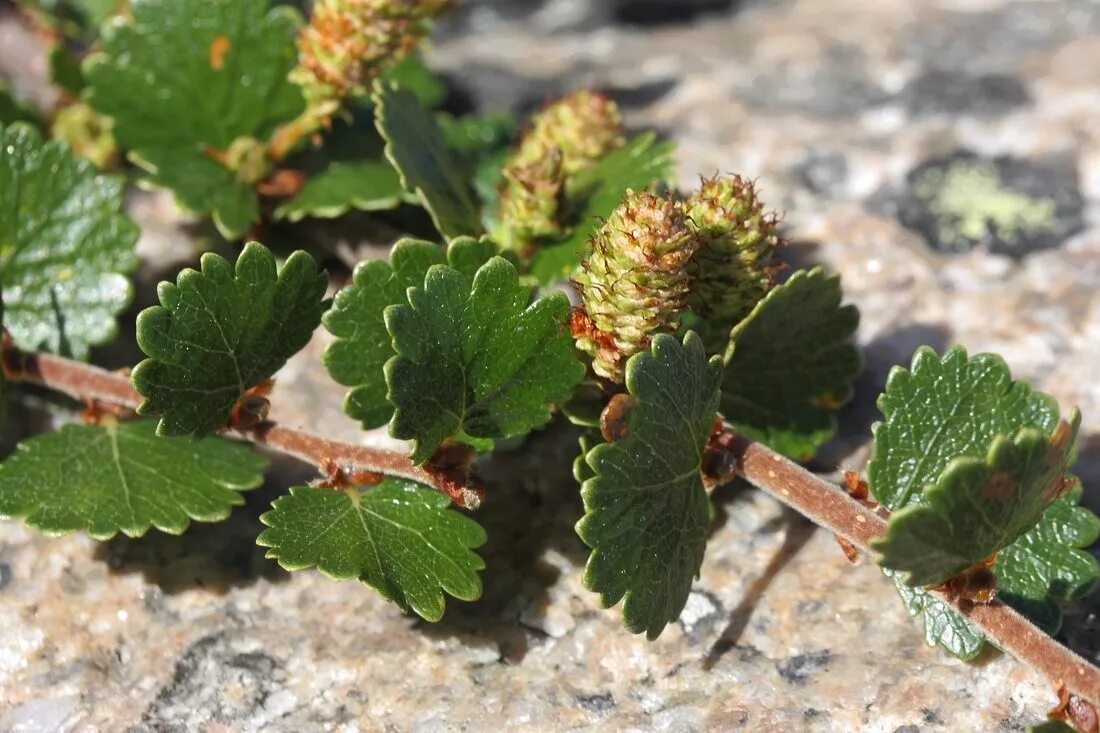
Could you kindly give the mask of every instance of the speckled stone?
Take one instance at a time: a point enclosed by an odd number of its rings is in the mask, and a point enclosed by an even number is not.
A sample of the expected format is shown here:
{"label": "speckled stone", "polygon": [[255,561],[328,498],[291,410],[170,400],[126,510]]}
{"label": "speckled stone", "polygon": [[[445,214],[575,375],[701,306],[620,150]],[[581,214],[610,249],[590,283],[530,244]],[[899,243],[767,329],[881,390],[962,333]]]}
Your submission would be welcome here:
{"label": "speckled stone", "polygon": [[[616,609],[602,610],[579,582],[585,551],[571,531],[581,507],[569,470],[575,445],[569,427],[557,426],[483,467],[490,495],[479,517],[489,531],[484,599],[471,604],[450,601],[446,618],[433,626],[403,615],[361,585],[279,570],[252,544],[261,511],[291,482],[308,480],[309,471],[281,460],[230,522],[185,535],[96,543],[82,536],[48,540],[9,522],[0,526],[0,730],[299,731],[598,730],[905,731],[1020,730],[1042,718],[1055,699],[1047,682],[1007,656],[992,654],[969,666],[928,647],[887,580],[869,563],[850,566],[830,536],[750,487],[726,486],[702,571],[681,620],[651,644],[620,629]],[[498,1],[467,3],[440,35],[429,59],[464,91],[472,107],[526,109],[569,85],[596,84],[624,100],[629,125],[655,127],[679,143],[682,180],[727,169],[757,178],[765,199],[784,211],[792,267],[822,263],[843,275],[846,296],[864,312],[859,337],[868,362],[855,399],[841,414],[842,433],[817,461],[822,472],[862,465],[877,392],[889,371],[922,344],[1000,351],[1017,374],[1085,413],[1080,469],[1093,509],[1100,506],[1100,88],[1100,5],[1093,0],[855,0],[843,3],[797,0],[693,3],[687,22],[666,13],[672,2]],[[350,440],[389,441],[377,432],[365,436],[340,411],[341,390],[317,366],[326,338],[321,334],[278,376],[276,418]],[[962,152],[996,171],[989,236],[972,236],[960,247],[941,246],[982,227],[949,219],[922,225],[941,211],[917,184],[920,172],[959,158]],[[1070,608],[1062,638],[1094,661],[1100,659],[1100,600],[1095,596]],[[1076,198],[1069,215],[1021,218],[1008,191],[1040,199],[1070,190]],[[151,224],[143,252],[148,261],[187,248],[188,225]],[[166,200],[141,195],[133,205],[152,224]],[[1027,188],[1008,173],[1038,171],[1042,190]]]}

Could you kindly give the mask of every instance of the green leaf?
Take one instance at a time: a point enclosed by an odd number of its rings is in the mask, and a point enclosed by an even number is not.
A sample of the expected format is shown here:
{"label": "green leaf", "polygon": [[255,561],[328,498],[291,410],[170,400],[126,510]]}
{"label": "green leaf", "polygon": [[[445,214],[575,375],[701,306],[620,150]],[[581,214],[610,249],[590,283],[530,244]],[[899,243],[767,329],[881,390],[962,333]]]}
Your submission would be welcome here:
{"label": "green leaf", "polygon": [[[5,425],[7,415],[6,411],[7,407],[7,379],[3,368],[0,368],[0,431],[2,431]],[[4,319],[4,303],[1,290],[0,293],[0,339],[5,328]]]}
{"label": "green leaf", "polygon": [[567,325],[569,301],[559,292],[530,304],[531,290],[521,285],[515,267],[503,258],[493,257],[476,272],[471,286],[468,276],[453,267],[438,265],[429,268],[423,286],[408,290],[408,304],[391,305],[385,312],[385,321],[398,355],[384,365],[389,400],[396,406],[389,427],[393,437],[413,440],[412,458],[417,464],[428,460],[444,440],[463,434],[476,438],[503,438],[522,434],[547,422],[553,404],[568,399],[573,386],[583,377],[584,367],[576,357]]}
{"label": "green leaf", "polygon": [[422,107],[426,109],[434,109],[440,106],[447,96],[447,86],[427,66],[422,56],[414,53],[407,56],[383,73],[382,78],[384,84],[400,87],[414,94]]}
{"label": "green leaf", "polygon": [[240,237],[259,216],[258,198],[251,186],[210,156],[211,150],[225,153],[236,140],[265,142],[277,125],[293,118],[305,107],[299,88],[286,79],[297,58],[294,40],[300,21],[297,11],[285,6],[269,10],[267,0],[137,0],[132,3],[132,21],[106,25],[102,53],[89,58],[84,67],[89,84],[89,101],[100,111],[115,118],[114,134],[121,146],[131,151],[134,160],[150,171],[152,183],[172,189],[181,204],[192,211],[212,215],[220,231],[228,238]]}
{"label": "green leaf", "polygon": [[622,601],[624,625],[635,634],[645,631],[649,639],[656,638],[666,625],[679,617],[702,562],[709,523],[709,502],[701,477],[702,456],[712,430],[718,403],[722,368],[719,356],[707,360],[701,338],[689,331],[682,345],[671,335],[658,335],[653,341],[652,352],[641,352],[628,360],[625,385],[636,401],[627,414],[628,435],[617,442],[595,446],[585,459],[593,474],[581,487],[586,515],[577,523],[577,534],[593,550],[583,574],[584,586],[599,593],[605,608]]}
{"label": "green leaf", "polygon": [[50,81],[55,85],[73,95],[80,95],[87,84],[78,59],[71,55],[66,45],[58,43],[50,50],[48,58]]}
{"label": "green leaf", "polygon": [[1025,615],[1050,634],[1056,633],[1061,626],[1062,618],[1061,603],[1083,597],[1094,589],[1100,576],[1100,566],[1094,556],[1084,549],[1100,539],[1100,519],[1087,508],[1078,505],[1083,490],[1078,486],[1073,492],[1049,505],[1039,523],[998,554],[993,570],[997,580],[999,598]]}
{"label": "green leaf", "polygon": [[560,243],[539,247],[531,263],[531,272],[542,285],[566,279],[578,266],[582,257],[587,251],[589,239],[602,222],[620,202],[627,189],[639,190],[650,189],[665,183],[674,176],[673,142],[657,143],[655,133],[645,133],[635,137],[623,147],[605,156],[593,166],[580,172],[569,181],[566,192],[568,216],[573,228],[569,237]]}
{"label": "green leaf", "polygon": [[810,460],[817,448],[834,434],[837,424],[832,412],[850,398],[853,381],[861,367],[860,353],[851,341],[859,323],[859,311],[852,305],[841,306],[842,295],[839,276],[827,276],[821,268],[797,272],[785,283],[773,289],[732,332],[722,388],[721,411],[726,421],[748,436],[793,459],[803,461]]}
{"label": "green leaf", "polygon": [[[495,114],[483,116],[470,115],[455,117],[447,113],[441,112],[435,117],[442,130],[448,147],[463,166],[483,206],[483,219],[487,218],[499,199],[499,184],[502,177],[502,169],[517,128],[517,122],[514,116],[507,114]],[[490,229],[492,220],[485,225]]]}
{"label": "green leaf", "polygon": [[910,371],[896,366],[890,373],[885,390],[877,402],[885,420],[873,425],[874,442],[872,456],[867,468],[869,487],[875,499],[892,511],[917,499],[924,488],[937,480],[954,457],[963,456],[984,458],[995,435],[1014,435],[1023,427],[1033,427],[1049,434],[1058,422],[1058,406],[1050,396],[1032,390],[1026,382],[1012,380],[1007,366],[1000,357],[992,354],[980,354],[970,358],[962,347],[950,348],[941,359],[929,347],[923,347],[915,354]]}
{"label": "green leaf", "polygon": [[323,314],[327,278],[308,254],[300,251],[289,256],[278,275],[274,256],[262,244],[247,243],[234,266],[211,252],[201,256],[201,272],[186,268],[179,275],[175,285],[163,281],[157,289],[161,305],[145,309],[137,319],[137,343],[148,357],[133,370],[132,382],[145,399],[138,413],[160,415],[159,435],[202,435],[225,427],[235,403],[251,388],[270,378],[294,354],[306,345]]}
{"label": "green leaf", "polygon": [[225,519],[233,507],[244,503],[239,492],[260,486],[267,460],[245,444],[214,437],[198,440],[156,437],[153,420],[118,423],[110,419],[98,425],[65,425],[56,433],[40,435],[24,441],[0,467],[0,517],[23,517],[27,524],[51,535],[83,530],[96,539],[108,539],[120,531],[130,537],[142,536],[151,526],[170,534],[182,534],[192,521],[213,522]]}
{"label": "green leaf", "polygon": [[1069,430],[1056,430],[1053,439],[1035,428],[1023,428],[1014,437],[996,436],[985,459],[964,456],[953,459],[936,482],[924,489],[919,500],[893,512],[889,519],[885,537],[870,544],[880,555],[878,561],[881,566],[904,574],[903,582],[911,586],[928,586],[942,583],[1008,545],[1037,524],[1046,508],[1061,489],[1080,422],[1079,412],[1070,415]]}
{"label": "green leaf", "polygon": [[391,209],[410,199],[402,187],[397,173],[388,162],[367,160],[358,162],[335,162],[318,175],[311,177],[299,193],[276,210],[276,218],[297,222],[307,217],[334,218],[344,215],[348,210],[375,211]]}
{"label": "green leaf", "polygon": [[906,585],[897,573],[884,569],[883,572],[892,579],[908,613],[912,616],[922,618],[924,624],[926,641],[929,646],[939,645],[952,655],[965,661],[973,660],[981,653],[986,641],[985,636],[964,617],[951,606],[924,589]]}
{"label": "green leaf", "polygon": [[323,359],[331,377],[339,383],[353,388],[344,399],[344,411],[351,417],[360,421],[365,429],[373,429],[389,422],[394,409],[388,398],[383,366],[395,353],[383,314],[387,306],[407,303],[406,291],[411,287],[422,285],[430,266],[448,263],[461,272],[472,283],[474,272],[493,256],[493,245],[486,240],[459,237],[448,246],[446,257],[441,247],[431,242],[409,239],[400,240],[391,251],[390,262],[372,261],[360,263],[354,271],[352,283],[338,293],[331,308],[323,318],[324,325],[337,339],[326,348]]}
{"label": "green leaf", "polygon": [[404,188],[418,196],[441,234],[450,239],[463,235],[476,235],[481,231],[480,214],[469,176],[448,148],[443,133],[433,115],[421,106],[413,92],[384,84],[378,84],[374,95],[377,129],[386,141],[385,154],[399,174]]}
{"label": "green leaf", "polygon": [[384,597],[430,621],[439,621],[445,609],[444,592],[462,600],[474,601],[481,595],[481,583],[477,572],[485,567],[480,557],[470,550],[485,543],[485,532],[474,520],[450,509],[450,501],[443,495],[416,483],[389,478],[373,488],[336,490],[295,487],[274,502],[273,509],[260,517],[268,527],[258,538],[258,544],[270,548],[268,556],[290,571],[316,566],[323,574],[338,580],[358,578]]}
{"label": "green leaf", "polygon": [[127,275],[137,265],[134,249],[139,229],[122,213],[123,190],[120,178],[98,175],[93,164],[77,159],[65,143],[44,142],[37,131],[23,123],[0,129],[0,261],[0,284],[7,301],[5,324],[17,344],[26,350],[43,349],[86,360],[90,347],[110,341],[117,333],[116,315],[129,305],[132,290]]}
{"label": "green leaf", "polygon": [[4,125],[19,122],[24,122],[38,126],[42,121],[39,113],[32,107],[16,99],[0,78],[0,125]]}
{"label": "green leaf", "polygon": [[1034,726],[1028,727],[1028,733],[1078,733],[1077,729],[1063,721],[1055,719],[1050,719],[1041,724]]}
{"label": "green leaf", "polygon": [[[961,347],[953,347],[941,358],[926,346],[915,354],[911,369],[894,368],[878,406],[886,419],[874,426],[874,449],[867,471],[873,497],[892,510],[920,500],[923,488],[935,482],[956,455],[983,458],[995,436],[1013,434],[1028,426],[1050,433],[1059,421],[1057,403],[1045,394],[1033,391],[1025,382],[1013,381],[1006,364],[996,355],[980,354],[970,358]],[[1059,601],[1083,593],[1095,575],[1077,548],[1087,546],[1096,521],[1087,510],[1075,506],[1078,494],[1072,494],[1047,507],[1039,524],[999,553],[993,569],[1001,597],[1052,634],[1060,623]],[[924,614],[930,644],[937,640],[948,652],[965,659],[975,657],[982,646],[963,635],[969,624],[953,609],[917,587],[907,592],[931,600]],[[937,639],[938,629],[947,629]]]}

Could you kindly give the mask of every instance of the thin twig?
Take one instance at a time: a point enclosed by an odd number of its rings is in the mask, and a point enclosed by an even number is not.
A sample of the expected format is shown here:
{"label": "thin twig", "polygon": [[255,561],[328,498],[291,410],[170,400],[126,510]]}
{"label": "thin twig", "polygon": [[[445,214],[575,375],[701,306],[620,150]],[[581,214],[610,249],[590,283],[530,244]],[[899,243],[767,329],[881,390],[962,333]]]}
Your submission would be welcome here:
{"label": "thin twig", "polygon": [[[758,443],[737,435],[726,443],[741,476],[869,555],[871,541],[885,535],[886,522],[880,515],[849,497],[834,485]],[[966,604],[937,591],[930,591],[954,607],[998,645],[1051,680],[1056,686],[1062,683],[1075,694],[1093,704],[1100,705],[1100,670],[1050,637],[1012,609],[998,600],[988,604]],[[245,438],[322,467],[331,461],[352,468],[405,477],[447,491],[435,474],[415,465],[401,453],[339,442],[265,421],[258,428],[237,430]],[[36,383],[79,399],[94,399],[134,409],[143,401],[125,375],[48,354],[27,354],[6,343],[3,352],[3,371],[12,379]]]}
{"label": "thin twig", "polygon": [[[731,449],[737,461],[737,470],[745,479],[852,544],[865,554],[871,555],[870,542],[885,535],[887,522],[880,515],[851,498],[836,486],[763,446],[740,436],[732,444]],[[1047,677],[1056,687],[1061,681],[1073,693],[1095,705],[1100,705],[1100,669],[1059,643],[1010,607],[998,601],[987,604],[970,604],[937,591],[931,591],[943,601],[950,604],[999,646]]]}
{"label": "thin twig", "polygon": [[[349,469],[369,471],[410,479],[443,490],[434,474],[422,467],[415,466],[407,456],[399,452],[340,442],[267,421],[251,429],[240,428],[233,431],[246,439],[320,467],[332,462]],[[126,375],[45,353],[28,353],[10,346],[4,350],[4,369],[11,379],[38,384],[68,395],[79,400],[92,399],[136,410],[143,398],[134,388]]]}

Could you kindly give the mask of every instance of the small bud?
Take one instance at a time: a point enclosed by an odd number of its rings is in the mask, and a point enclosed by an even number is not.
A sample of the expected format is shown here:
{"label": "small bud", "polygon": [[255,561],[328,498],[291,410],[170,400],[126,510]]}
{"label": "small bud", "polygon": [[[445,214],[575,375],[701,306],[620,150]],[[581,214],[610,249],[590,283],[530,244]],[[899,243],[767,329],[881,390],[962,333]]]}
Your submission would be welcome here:
{"label": "small bud", "polygon": [[690,281],[686,268],[697,248],[697,239],[687,224],[680,203],[646,193],[629,192],[593,238],[592,249],[575,281],[582,299],[585,318],[574,318],[583,328],[574,328],[578,347],[593,357],[593,366],[597,374],[618,382],[623,381],[625,361],[634,354],[647,349],[654,334],[676,332],[688,292]]}
{"label": "small bud", "polygon": [[111,118],[99,113],[86,103],[78,102],[62,108],[57,112],[51,125],[50,133],[53,138],[63,140],[69,144],[75,154],[90,161],[99,168],[107,167],[117,159],[118,149],[112,133],[113,122]]}
{"label": "small bud", "polygon": [[774,284],[772,258],[780,241],[777,231],[778,217],[773,213],[765,213],[751,181],[737,176],[704,180],[701,188],[685,204],[687,219],[698,234],[699,249],[691,266],[692,284],[688,302],[690,309],[707,323],[703,336],[709,353],[721,353],[725,351],[731,329],[745,317]]}
{"label": "small bud", "polygon": [[222,157],[223,164],[232,171],[239,182],[251,186],[257,183],[267,176],[270,170],[270,162],[267,156],[266,146],[255,138],[249,137],[240,137],[232,141]]}

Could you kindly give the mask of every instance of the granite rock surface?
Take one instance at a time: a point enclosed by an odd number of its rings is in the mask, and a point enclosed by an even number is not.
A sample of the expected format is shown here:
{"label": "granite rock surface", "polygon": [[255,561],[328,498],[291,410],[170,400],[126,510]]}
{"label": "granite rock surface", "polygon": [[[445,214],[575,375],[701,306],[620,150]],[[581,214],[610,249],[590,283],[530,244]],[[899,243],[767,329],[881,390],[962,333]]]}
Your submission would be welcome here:
{"label": "granite rock surface", "polygon": [[[1007,656],[990,653],[969,666],[928,647],[888,581],[871,564],[849,565],[831,537],[748,486],[725,487],[703,570],[681,619],[652,644],[631,635],[579,583],[585,552],[571,530],[581,507],[569,470],[575,443],[560,425],[484,467],[490,494],[480,518],[489,532],[484,599],[470,605],[451,601],[444,621],[431,626],[405,616],[361,585],[279,570],[254,544],[259,515],[288,484],[310,479],[307,468],[276,461],[269,480],[227,524],[197,528],[185,536],[95,542],[80,535],[55,540],[0,522],[0,731],[451,731],[493,727],[510,730],[1013,731],[1042,720],[1055,698],[1047,681]],[[876,395],[890,369],[922,344],[1001,352],[1015,373],[1085,413],[1080,472],[1093,510],[1100,509],[1100,4],[1093,0],[742,0],[489,0],[466,3],[441,30],[429,57],[473,109],[529,110],[556,93],[582,84],[606,88],[622,103],[631,127],[654,127],[679,144],[680,175],[687,186],[699,175],[731,170],[757,178],[765,200],[784,212],[792,266],[823,264],[842,274],[847,297],[860,307],[867,368],[841,417],[842,433],[818,460],[822,472],[862,466]],[[279,374],[274,418],[347,439],[384,443],[383,434],[363,435],[340,411],[341,391],[318,366],[325,339],[321,334]],[[190,256],[193,232],[162,195],[135,194],[131,209],[143,226],[141,278],[154,282]],[[13,89],[41,98],[43,62],[8,14],[0,25],[0,70],[21,73]],[[1100,661],[1100,597],[1071,607],[1061,637],[1081,654]]]}

